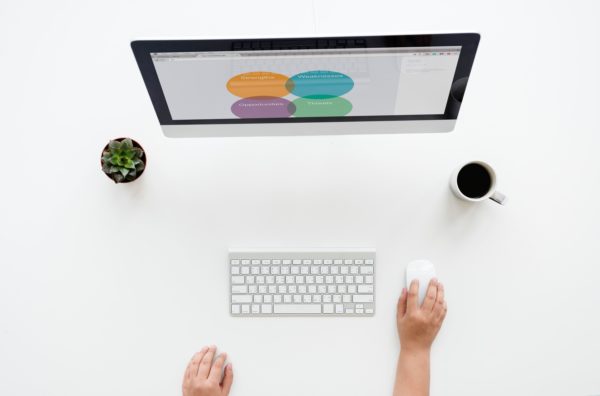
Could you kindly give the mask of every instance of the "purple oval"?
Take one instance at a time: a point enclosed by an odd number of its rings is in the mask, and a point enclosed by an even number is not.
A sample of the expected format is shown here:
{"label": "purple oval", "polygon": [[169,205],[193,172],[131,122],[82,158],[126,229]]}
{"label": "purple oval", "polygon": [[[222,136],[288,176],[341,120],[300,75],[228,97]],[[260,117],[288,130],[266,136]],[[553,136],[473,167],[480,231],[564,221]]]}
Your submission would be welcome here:
{"label": "purple oval", "polygon": [[284,118],[289,117],[295,112],[295,106],[288,100],[282,98],[262,96],[260,97],[251,97],[238,100],[230,107],[233,114],[240,118]]}

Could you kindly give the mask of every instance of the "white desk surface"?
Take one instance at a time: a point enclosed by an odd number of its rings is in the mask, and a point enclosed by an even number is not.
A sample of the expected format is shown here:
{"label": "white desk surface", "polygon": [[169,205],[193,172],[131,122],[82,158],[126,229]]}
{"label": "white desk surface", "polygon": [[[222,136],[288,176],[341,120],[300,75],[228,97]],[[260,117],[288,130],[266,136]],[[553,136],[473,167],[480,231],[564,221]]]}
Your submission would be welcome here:
{"label": "white desk surface", "polygon": [[[390,395],[398,348],[393,312],[407,262],[415,258],[430,258],[446,286],[450,312],[433,350],[432,395],[600,395],[600,129],[598,119],[600,104],[600,5],[597,1],[481,2],[326,1],[316,2],[246,1],[24,2],[13,0],[0,4],[0,107],[2,111],[2,191],[0,197],[0,389],[2,395],[88,396],[179,395],[181,375],[193,351],[212,342],[229,352],[236,372],[232,396]],[[249,138],[174,140],[163,137],[129,45],[129,39],[147,37],[238,36],[431,32],[436,31],[480,31],[483,36],[455,133],[435,135]],[[229,317],[226,252],[232,246],[376,246],[378,255],[377,314],[372,318],[301,318],[241,319]],[[477,158],[489,161],[498,171],[500,188],[511,198],[506,208],[491,203],[468,205],[455,200],[446,185],[450,172],[459,162]],[[127,135],[140,140],[150,158],[146,174],[134,184],[114,186],[99,170],[99,154],[107,139]]]}

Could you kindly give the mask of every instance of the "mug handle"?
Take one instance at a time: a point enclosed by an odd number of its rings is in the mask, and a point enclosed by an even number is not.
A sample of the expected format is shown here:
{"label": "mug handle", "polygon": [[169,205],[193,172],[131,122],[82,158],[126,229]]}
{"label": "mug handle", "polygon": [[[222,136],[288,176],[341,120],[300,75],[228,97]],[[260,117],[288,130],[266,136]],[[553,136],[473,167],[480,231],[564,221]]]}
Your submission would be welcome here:
{"label": "mug handle", "polygon": [[498,191],[495,191],[490,197],[491,200],[501,205],[504,205],[506,201],[507,197],[503,194]]}

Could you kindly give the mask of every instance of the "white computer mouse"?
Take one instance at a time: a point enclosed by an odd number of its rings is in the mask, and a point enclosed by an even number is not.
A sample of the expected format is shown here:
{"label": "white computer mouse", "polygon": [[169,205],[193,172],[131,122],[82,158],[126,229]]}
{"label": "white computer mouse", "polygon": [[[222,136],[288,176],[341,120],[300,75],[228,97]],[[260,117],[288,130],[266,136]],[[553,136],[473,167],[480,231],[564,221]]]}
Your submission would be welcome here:
{"label": "white computer mouse", "polygon": [[417,260],[410,262],[406,268],[406,285],[407,291],[413,279],[418,279],[419,283],[419,297],[418,295],[419,306],[423,301],[426,293],[427,287],[429,283],[432,278],[436,277],[435,269],[433,265],[430,261],[426,260]]}

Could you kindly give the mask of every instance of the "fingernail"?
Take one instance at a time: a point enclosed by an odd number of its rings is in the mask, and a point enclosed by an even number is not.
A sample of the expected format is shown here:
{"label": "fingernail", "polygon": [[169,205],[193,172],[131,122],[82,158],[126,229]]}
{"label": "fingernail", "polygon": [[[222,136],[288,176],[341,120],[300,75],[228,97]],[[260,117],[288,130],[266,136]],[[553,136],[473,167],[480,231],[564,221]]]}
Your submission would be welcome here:
{"label": "fingernail", "polygon": [[228,363],[228,368],[231,372],[233,369],[233,367],[231,363],[229,365]]}
{"label": "fingernail", "polygon": [[227,359],[227,353],[223,352],[222,354],[221,352],[221,356],[222,356],[224,360]]}
{"label": "fingernail", "polygon": [[202,346],[201,352],[206,352],[208,348],[209,347],[204,346],[203,348]]}

